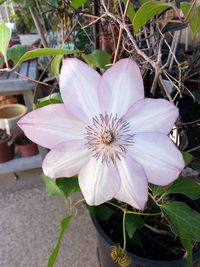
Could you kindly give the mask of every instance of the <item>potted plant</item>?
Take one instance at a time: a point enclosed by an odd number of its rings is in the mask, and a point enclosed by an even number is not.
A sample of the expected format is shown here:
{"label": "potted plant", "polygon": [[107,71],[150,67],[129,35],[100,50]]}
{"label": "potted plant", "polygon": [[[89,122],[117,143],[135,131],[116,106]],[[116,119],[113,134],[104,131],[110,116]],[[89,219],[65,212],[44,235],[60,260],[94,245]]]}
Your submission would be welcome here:
{"label": "potted plant", "polygon": [[6,162],[12,159],[13,159],[14,155],[14,145],[13,141],[12,136],[11,134],[7,134],[6,130],[2,129],[0,129],[0,163]]}
{"label": "potted plant", "polygon": [[29,139],[22,133],[15,137],[15,145],[17,148],[19,152],[22,157],[30,157],[35,155],[38,154],[38,148],[36,144]]}
{"label": "potted plant", "polygon": [[[63,103],[56,104],[51,101],[40,103],[40,107],[21,118],[18,123],[26,136],[41,146],[47,147],[50,151],[45,158],[42,166],[44,173],[42,177],[47,185],[47,190],[53,195],[60,195],[66,198],[73,192],[82,191],[84,198],[74,203],[70,203],[71,213],[61,221],[61,231],[56,246],[49,259],[48,266],[54,266],[62,237],[68,225],[77,214],[77,206],[83,202],[91,213],[94,223],[100,235],[98,248],[102,267],[121,266],[165,267],[172,266],[183,267],[190,266],[194,267],[199,265],[200,221],[200,213],[194,201],[200,198],[200,185],[194,180],[183,177],[183,169],[193,160],[191,155],[178,149],[177,139],[174,144],[169,137],[170,132],[175,125],[178,130],[181,126],[178,108],[173,104],[174,97],[185,89],[181,79],[182,70],[176,56],[176,41],[173,45],[168,42],[167,33],[172,39],[179,36],[173,33],[188,26],[194,18],[198,20],[199,7],[196,2],[176,5],[170,2],[152,1],[143,4],[130,1],[116,1],[110,6],[108,1],[100,0],[100,15],[96,11],[97,22],[105,17],[108,23],[116,24],[119,29],[113,63],[111,57],[102,51],[96,50],[89,54],[77,54],[77,57],[68,57],[63,60],[59,79],[60,90]],[[165,42],[169,53],[178,70],[178,80],[170,72],[167,62],[163,61],[162,49]],[[73,1],[66,7],[77,9],[84,3],[74,5]],[[57,66],[53,65],[56,76],[60,68],[60,60]],[[36,51],[32,51],[32,56],[40,55]],[[97,72],[94,68],[105,69]],[[84,59],[89,65],[79,59]]]}
{"label": "potted plant", "polygon": [[[61,95],[65,104],[51,104],[36,110],[21,118],[18,124],[29,138],[40,145],[52,148],[43,163],[43,171],[47,177],[43,177],[45,181],[52,178],[69,177],[79,172],[79,184],[88,206],[92,213],[104,220],[108,220],[107,235],[112,231],[116,239],[110,236],[117,245],[110,249],[110,253],[114,261],[120,266],[127,266],[132,263],[126,251],[126,247],[133,242],[133,250],[136,255],[149,258],[153,250],[157,251],[162,242],[163,247],[168,247],[169,251],[163,250],[164,259],[178,260],[187,254],[187,259],[191,264],[193,242],[199,242],[200,214],[194,212],[190,206],[178,200],[174,194],[178,193],[183,194],[193,199],[200,197],[200,186],[193,180],[184,178],[176,180],[184,167],[183,157],[168,136],[178,116],[178,109],[167,100],[144,98],[143,83],[138,66],[131,58],[121,59],[103,74],[103,78],[93,69],[78,59],[68,58],[63,61],[60,78]],[[64,181],[57,178],[56,185],[64,191],[71,191],[70,186],[77,188],[76,178],[66,178],[66,186]],[[152,250],[147,254],[145,244],[150,247],[146,240],[150,242],[154,237],[151,232],[159,237]],[[80,84],[84,85],[84,91],[91,92],[95,88],[92,99],[83,95],[80,90]],[[128,93],[124,98],[120,97],[124,83]],[[142,236],[139,241],[134,239],[137,230],[141,230]],[[80,70],[78,74],[79,79],[75,79],[72,69]],[[72,215],[64,219],[63,225],[66,225],[73,216]],[[70,84],[73,89],[73,99],[70,90],[65,84]],[[178,262],[180,267],[184,266],[185,261]],[[152,260],[160,260],[161,253],[156,253],[159,257]],[[106,233],[107,227],[99,223]],[[107,267],[111,264],[102,262],[103,266]],[[194,253],[198,246],[194,245]],[[191,157],[186,153],[184,157]],[[68,114],[68,108],[72,113]],[[51,113],[51,121],[48,120]],[[93,209],[92,205],[98,206]],[[149,191],[147,185],[149,181]]]}

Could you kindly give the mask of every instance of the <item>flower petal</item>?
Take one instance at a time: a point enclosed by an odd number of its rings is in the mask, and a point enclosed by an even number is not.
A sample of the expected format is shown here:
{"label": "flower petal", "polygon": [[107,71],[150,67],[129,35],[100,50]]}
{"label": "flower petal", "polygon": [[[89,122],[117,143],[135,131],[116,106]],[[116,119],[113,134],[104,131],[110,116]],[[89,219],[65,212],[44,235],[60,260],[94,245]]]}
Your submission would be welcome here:
{"label": "flower petal", "polygon": [[18,122],[19,127],[22,129],[28,138],[40,145],[51,149],[56,145],[64,141],[75,139],[83,139],[83,134],[85,127],[84,123],[80,121],[69,112],[66,108],[64,104],[52,104],[33,111],[24,116]]}
{"label": "flower petal", "polygon": [[[108,113],[118,114],[119,117],[123,116],[127,112],[128,108],[132,105],[137,101],[144,98],[144,90],[142,77],[139,68],[135,62],[130,58],[125,59],[121,59],[104,73],[101,81],[98,88],[98,92],[101,105],[105,105],[104,102],[104,95],[110,98],[107,102],[107,106],[106,108]],[[110,88],[108,93],[108,87]]]}
{"label": "flower petal", "polygon": [[167,134],[170,132],[178,116],[178,108],[174,105],[169,102],[169,101],[162,99],[148,99],[148,98],[139,101],[130,108],[127,113],[124,117],[124,119],[128,120],[132,129],[136,132],[155,132]]}
{"label": "flower petal", "polygon": [[119,189],[120,185],[120,179],[118,175],[117,171],[114,165],[111,162],[108,166],[105,161],[103,163],[101,159],[97,159],[93,157],[92,157],[86,166],[82,168],[79,174],[79,184],[81,188],[81,190],[85,198],[87,203],[90,205],[99,205],[113,198]]}
{"label": "flower petal", "polygon": [[54,147],[46,156],[43,162],[43,163],[42,167],[45,174],[46,175],[51,178],[70,177],[75,175],[78,174],[80,169],[86,164],[89,159],[90,153],[88,149],[86,148],[85,143],[84,141],[76,140],[72,140],[67,142],[61,143]]}
{"label": "flower petal", "polygon": [[127,158],[123,158],[117,162],[118,171],[120,175],[121,181],[121,186],[119,191],[116,195],[115,198],[128,204],[140,210],[143,210],[148,199],[148,184],[146,176],[144,171],[142,167],[137,162],[132,159],[128,157]]}
{"label": "flower petal", "polygon": [[101,75],[82,61],[75,58],[68,58],[63,60],[63,64],[61,69],[60,80],[60,86],[62,98],[65,104],[74,115],[78,117],[82,120],[88,123],[91,118],[95,115],[100,113],[98,97],[97,96],[97,90],[98,84],[101,78]]}
{"label": "flower petal", "polygon": [[184,161],[181,153],[176,147],[169,137],[161,134],[151,133],[137,133],[134,137],[134,145],[129,147],[129,152],[130,156],[143,166],[148,180],[149,182],[154,184],[163,186],[171,183],[177,178],[184,167]]}

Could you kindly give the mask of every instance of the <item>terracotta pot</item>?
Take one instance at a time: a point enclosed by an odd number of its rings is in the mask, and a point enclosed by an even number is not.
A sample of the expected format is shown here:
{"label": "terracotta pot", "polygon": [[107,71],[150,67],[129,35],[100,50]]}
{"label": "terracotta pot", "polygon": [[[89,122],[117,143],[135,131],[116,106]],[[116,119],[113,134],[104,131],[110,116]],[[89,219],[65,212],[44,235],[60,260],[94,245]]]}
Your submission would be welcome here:
{"label": "terracotta pot", "polygon": [[12,135],[8,136],[5,140],[0,140],[0,163],[6,162],[14,158],[14,143],[12,137]]}
{"label": "terracotta pot", "polygon": [[15,144],[19,152],[22,157],[30,157],[35,155],[38,154],[38,149],[37,145],[27,138],[24,134],[22,134],[18,135],[15,139]]}
{"label": "terracotta pot", "polygon": [[0,106],[4,105],[13,104],[17,104],[18,100],[16,97],[12,96],[0,96]]}

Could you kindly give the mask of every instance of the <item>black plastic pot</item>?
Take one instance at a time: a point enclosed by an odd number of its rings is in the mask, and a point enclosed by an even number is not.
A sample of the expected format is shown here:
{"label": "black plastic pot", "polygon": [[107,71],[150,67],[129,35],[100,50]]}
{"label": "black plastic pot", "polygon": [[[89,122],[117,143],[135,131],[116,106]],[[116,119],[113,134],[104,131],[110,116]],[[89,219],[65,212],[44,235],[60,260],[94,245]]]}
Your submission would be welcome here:
{"label": "black plastic pot", "polygon": [[[128,253],[128,256],[130,256],[132,260],[130,267],[200,267],[200,250],[193,255],[193,264],[187,264],[185,259],[184,261],[184,259],[169,261],[161,261],[144,258],[137,256],[131,253]],[[115,267],[119,266],[110,258],[111,246],[117,245],[106,235],[106,234],[102,229],[94,216],[91,216],[92,220],[97,232],[98,244],[98,250],[100,265],[102,267]]]}

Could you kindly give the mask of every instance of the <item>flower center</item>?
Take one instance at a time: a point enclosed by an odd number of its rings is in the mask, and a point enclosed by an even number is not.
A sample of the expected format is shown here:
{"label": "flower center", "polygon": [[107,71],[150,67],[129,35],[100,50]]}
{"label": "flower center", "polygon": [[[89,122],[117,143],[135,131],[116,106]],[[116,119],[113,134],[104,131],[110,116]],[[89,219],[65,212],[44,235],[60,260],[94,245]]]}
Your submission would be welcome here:
{"label": "flower center", "polygon": [[113,133],[111,131],[107,130],[103,133],[102,132],[101,140],[102,138],[101,143],[107,145],[111,144],[114,140],[114,138],[115,138]]}
{"label": "flower center", "polygon": [[121,159],[121,157],[125,157],[127,150],[127,146],[133,145],[134,141],[134,136],[131,132],[131,129],[128,121],[127,121],[122,118],[118,118],[117,114],[115,115],[104,113],[106,114],[101,114],[92,118],[93,122],[92,124],[87,126],[85,135],[87,140],[86,147],[93,152],[93,156],[97,158],[97,159],[101,158],[102,161],[106,161],[108,163],[112,161],[114,163],[117,159]]}

